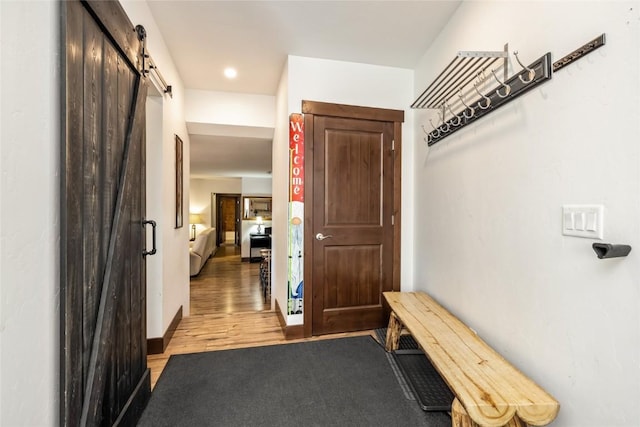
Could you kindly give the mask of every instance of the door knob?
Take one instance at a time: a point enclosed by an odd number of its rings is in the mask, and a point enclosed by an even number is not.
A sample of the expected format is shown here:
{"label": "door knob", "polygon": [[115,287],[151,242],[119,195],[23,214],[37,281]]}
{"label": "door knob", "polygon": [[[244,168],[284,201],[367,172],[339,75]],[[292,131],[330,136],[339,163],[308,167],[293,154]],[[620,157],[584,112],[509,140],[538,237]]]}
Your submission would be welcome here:
{"label": "door knob", "polygon": [[321,241],[326,239],[329,238],[334,237],[331,235],[326,235],[326,236],[321,233],[317,233],[315,237],[317,239],[315,240]]}

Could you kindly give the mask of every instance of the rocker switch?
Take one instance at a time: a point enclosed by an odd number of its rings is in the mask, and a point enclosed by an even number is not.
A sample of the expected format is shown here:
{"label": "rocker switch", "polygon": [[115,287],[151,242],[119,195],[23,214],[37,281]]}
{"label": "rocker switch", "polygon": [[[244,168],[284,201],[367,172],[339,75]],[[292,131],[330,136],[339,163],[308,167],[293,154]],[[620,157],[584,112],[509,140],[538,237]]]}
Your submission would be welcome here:
{"label": "rocker switch", "polygon": [[585,229],[585,214],[582,212],[576,212],[572,215],[574,215],[575,225],[575,230],[582,231],[586,230]]}
{"label": "rocker switch", "polygon": [[601,205],[564,205],[562,217],[563,228],[562,235],[581,237],[595,239],[603,239],[603,217],[604,207]]}
{"label": "rocker switch", "polygon": [[586,215],[585,231],[597,231],[597,214],[594,212],[589,212]]}

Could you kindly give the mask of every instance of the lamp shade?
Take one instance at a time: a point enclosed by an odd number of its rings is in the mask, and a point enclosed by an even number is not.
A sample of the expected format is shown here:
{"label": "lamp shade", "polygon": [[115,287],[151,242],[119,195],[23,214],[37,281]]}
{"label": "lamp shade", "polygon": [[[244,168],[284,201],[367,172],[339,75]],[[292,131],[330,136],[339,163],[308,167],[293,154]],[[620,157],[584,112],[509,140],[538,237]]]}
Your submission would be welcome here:
{"label": "lamp shade", "polygon": [[263,224],[263,220],[262,216],[257,216],[256,218],[256,222],[258,225],[262,225]]}
{"label": "lamp shade", "polygon": [[189,223],[192,224],[201,224],[203,223],[203,219],[201,214],[191,213],[190,212],[189,219]]}

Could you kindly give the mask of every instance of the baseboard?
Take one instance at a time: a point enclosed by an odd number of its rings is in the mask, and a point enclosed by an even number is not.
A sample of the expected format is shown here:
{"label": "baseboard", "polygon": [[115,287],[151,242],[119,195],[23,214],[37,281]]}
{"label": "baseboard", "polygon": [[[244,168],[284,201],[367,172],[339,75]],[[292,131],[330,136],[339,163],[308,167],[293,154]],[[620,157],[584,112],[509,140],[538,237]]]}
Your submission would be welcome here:
{"label": "baseboard", "polygon": [[183,308],[181,305],[177,312],[167,330],[162,337],[155,338],[151,338],[147,339],[147,354],[162,354],[166,349],[177,327],[182,319],[183,315]]}
{"label": "baseboard", "polygon": [[250,262],[251,258],[249,257],[242,257],[241,260],[241,262]]}
{"label": "baseboard", "polygon": [[277,299],[275,301],[275,309],[277,317],[286,340],[288,340],[304,338],[304,325],[298,325],[288,326],[280,308]]}
{"label": "baseboard", "polygon": [[285,339],[289,340],[298,339],[304,338],[304,325],[296,325],[292,326],[287,326],[285,330]]}
{"label": "baseboard", "polygon": [[286,327],[286,321],[283,316],[277,299],[275,299],[275,310],[281,329],[284,331]]}

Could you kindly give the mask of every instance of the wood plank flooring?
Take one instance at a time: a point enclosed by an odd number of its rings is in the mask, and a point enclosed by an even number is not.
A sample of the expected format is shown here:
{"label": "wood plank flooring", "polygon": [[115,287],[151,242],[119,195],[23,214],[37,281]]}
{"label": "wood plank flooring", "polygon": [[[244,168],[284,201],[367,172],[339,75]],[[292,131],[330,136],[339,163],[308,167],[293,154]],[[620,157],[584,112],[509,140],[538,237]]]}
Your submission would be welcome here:
{"label": "wood plank flooring", "polygon": [[216,313],[231,313],[270,310],[270,300],[265,304],[261,291],[259,276],[259,263],[241,262],[240,248],[232,245],[221,245],[213,257],[208,260],[199,274],[191,278],[190,293],[190,312],[192,316]]}
{"label": "wood plank flooring", "polygon": [[275,312],[271,310],[268,303],[264,303],[260,287],[258,263],[241,263],[239,249],[232,246],[221,246],[214,257],[208,260],[199,275],[191,279],[191,316],[183,318],[178,326],[164,354],[148,355],[148,365],[151,370],[151,380],[153,388],[171,355],[279,344],[322,339],[362,335],[372,335],[372,331],[366,331],[327,335],[297,340],[285,340]]}

